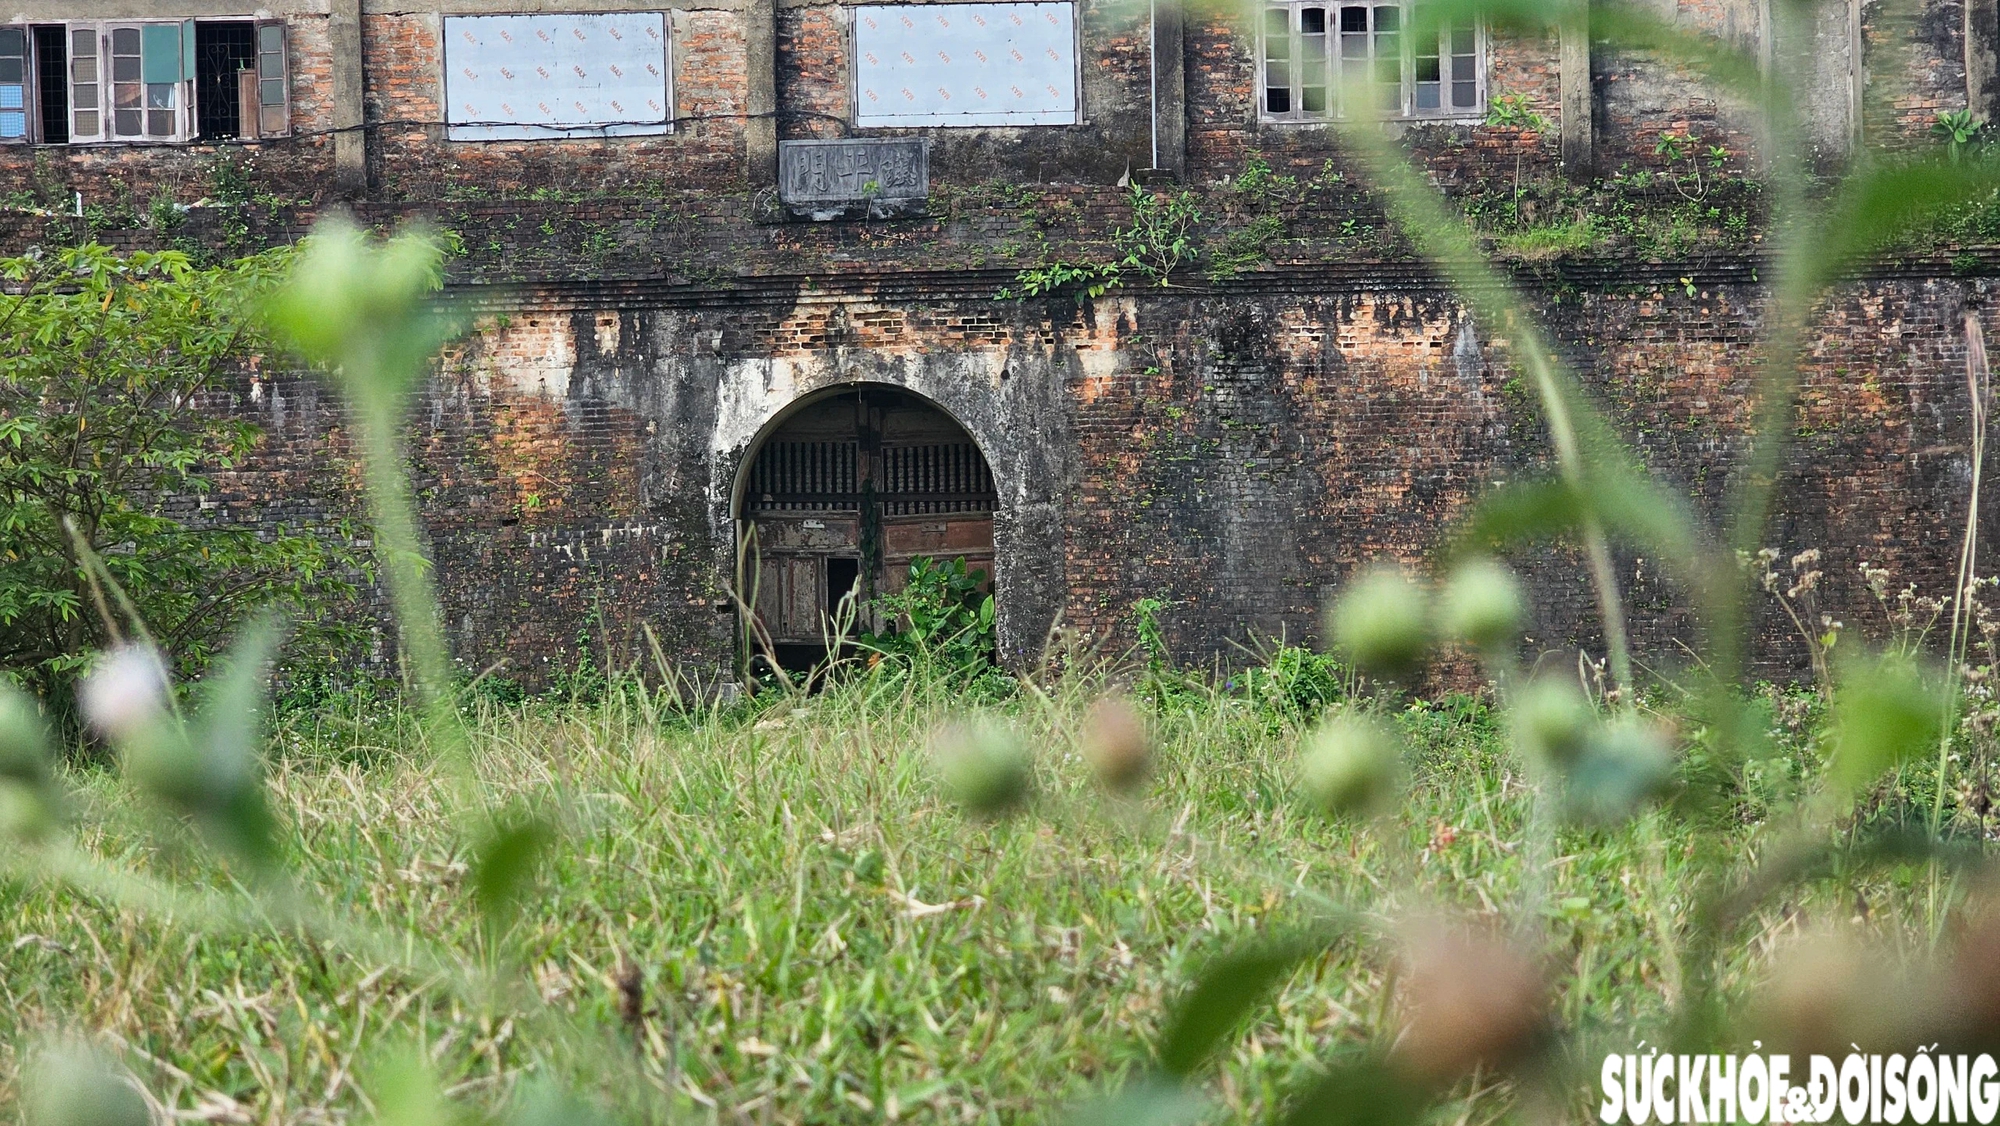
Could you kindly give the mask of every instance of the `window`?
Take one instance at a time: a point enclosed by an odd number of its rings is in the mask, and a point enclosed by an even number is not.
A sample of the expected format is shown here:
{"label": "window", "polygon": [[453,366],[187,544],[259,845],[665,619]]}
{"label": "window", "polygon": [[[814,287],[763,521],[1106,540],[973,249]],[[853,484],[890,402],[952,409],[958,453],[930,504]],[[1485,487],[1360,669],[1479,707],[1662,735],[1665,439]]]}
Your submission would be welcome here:
{"label": "window", "polygon": [[38,99],[41,140],[46,143],[66,143],[70,137],[69,78],[67,71],[67,29],[62,26],[35,26],[32,31],[36,60],[35,73],[37,81],[35,92]]}
{"label": "window", "polygon": [[[1398,117],[1461,117],[1481,113],[1484,93],[1484,59],[1481,29],[1468,21],[1424,21],[1421,3],[1330,4],[1313,0],[1286,0],[1265,6],[1261,31],[1261,115],[1266,121],[1321,121],[1345,113],[1343,99],[1365,89],[1375,112]],[[1437,27],[1436,34],[1415,35],[1416,25],[1425,22]]]}
{"label": "window", "polygon": [[29,39],[25,29],[16,27],[0,28],[0,140],[13,141],[26,140],[29,134],[28,96],[30,70]]}
{"label": "window", "polygon": [[448,137],[454,140],[491,140],[660,134],[671,129],[669,68],[665,11],[582,14],[449,16],[443,18],[445,113]]}
{"label": "window", "polygon": [[117,142],[165,142],[279,135],[289,130],[289,112],[285,30],[282,21],[148,20],[112,23],[82,22],[25,26],[0,26],[0,142],[74,143]]}
{"label": "window", "polygon": [[1072,125],[1078,120],[1078,55],[1074,2],[885,4],[855,7],[853,33],[856,126],[965,126]]}

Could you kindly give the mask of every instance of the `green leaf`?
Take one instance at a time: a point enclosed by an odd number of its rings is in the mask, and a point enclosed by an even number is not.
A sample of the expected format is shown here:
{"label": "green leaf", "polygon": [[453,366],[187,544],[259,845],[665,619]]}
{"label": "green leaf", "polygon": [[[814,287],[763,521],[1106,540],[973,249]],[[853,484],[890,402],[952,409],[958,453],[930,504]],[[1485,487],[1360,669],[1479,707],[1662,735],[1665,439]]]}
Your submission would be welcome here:
{"label": "green leaf", "polygon": [[375,1105],[377,1126],[452,1126],[455,1118],[421,1052],[414,1049],[407,1049],[391,1056],[375,1068],[370,1083],[370,1101]]}
{"label": "green leaf", "polygon": [[1148,1079],[1132,1083],[1113,1096],[1085,1104],[1069,1117],[1076,1126],[1187,1126],[1202,1119],[1209,1103],[1200,1093],[1176,1082]]}
{"label": "green leaf", "polygon": [[2000,170],[1977,164],[1954,163],[1948,159],[1929,159],[1870,166],[1850,176],[1824,219],[1814,224],[1813,237],[1793,240],[1800,256],[1793,263],[1801,284],[1811,293],[1825,287],[1862,257],[1932,221],[1949,210],[1987,197],[2000,188]]}
{"label": "green leaf", "polygon": [[52,784],[48,756],[48,737],[40,712],[33,698],[0,679],[0,779],[8,779],[35,791],[45,791]]}
{"label": "green leaf", "polygon": [[1328,1072],[1290,1102],[1279,1120],[1282,1126],[1403,1126],[1420,1120],[1431,1101],[1432,1095],[1421,1085],[1391,1068],[1382,1059],[1372,1056],[1359,1060],[1333,1063]]}
{"label": "green leaf", "polygon": [[199,686],[204,703],[192,724],[163,713],[120,736],[126,772],[143,788],[175,811],[190,817],[211,845],[256,870],[268,870],[283,859],[275,824],[263,787],[261,753],[262,722],[266,711],[266,683],[280,634],[274,618],[265,614],[245,628],[221,663],[221,668]]}
{"label": "green leaf", "polygon": [[477,851],[471,874],[475,903],[486,925],[495,933],[503,931],[512,922],[521,900],[532,884],[543,852],[555,837],[553,826],[538,817],[529,816],[497,825]]}
{"label": "green leaf", "polygon": [[1297,966],[1326,951],[1331,936],[1322,934],[1298,936],[1241,947],[1216,958],[1201,970],[1191,991],[1180,1001],[1158,1052],[1158,1067],[1168,1076],[1188,1078],[1210,1060],[1249,1015]]}
{"label": "green leaf", "polygon": [[145,1098],[135,1080],[117,1061],[83,1041],[66,1041],[37,1050],[22,1070],[24,1126],[146,1126],[153,1121]]}
{"label": "green leaf", "polygon": [[1843,670],[1833,704],[1833,754],[1828,785],[1831,793],[1844,798],[1874,782],[1882,773],[1937,746],[1942,724],[1943,696],[1937,685],[1906,660],[1886,658],[1872,662],[1852,661]]}

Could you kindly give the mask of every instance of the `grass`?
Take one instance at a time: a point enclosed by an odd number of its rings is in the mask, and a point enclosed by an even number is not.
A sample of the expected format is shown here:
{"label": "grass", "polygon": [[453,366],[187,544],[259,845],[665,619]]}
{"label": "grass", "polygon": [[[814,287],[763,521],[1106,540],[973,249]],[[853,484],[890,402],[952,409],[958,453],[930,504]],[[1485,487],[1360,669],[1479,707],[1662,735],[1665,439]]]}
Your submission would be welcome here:
{"label": "grass", "polygon": [[[1323,917],[1338,903],[1394,920],[1438,909],[1507,919],[1523,893],[1525,793],[1487,707],[1466,697],[1400,712],[1415,760],[1408,805],[1372,830],[1336,825],[1305,807],[1293,784],[1303,719],[1228,695],[1178,693],[1152,719],[1157,767],[1140,798],[1101,796],[1078,755],[1096,682],[1077,676],[991,704],[1036,746],[1038,795],[1028,813],[1001,822],[970,818],[939,796],[925,743],[961,701],[949,684],[878,675],[809,699],[685,715],[617,691],[603,704],[482,706],[470,733],[476,775],[495,804],[542,811],[561,839],[510,936],[484,932],[465,880],[469,851],[451,814],[454,782],[436,767],[407,712],[330,709],[289,715],[271,740],[270,785],[301,886],[318,902],[387,936],[379,958],[281,926],[224,927],[196,912],[142,913],[18,870],[0,880],[0,1107],[18,1096],[25,1050],[41,1035],[81,1026],[115,1047],[159,1101],[181,1113],[251,1123],[368,1121],[387,1061],[414,1051],[431,1061],[446,1092],[475,1106],[498,1107],[539,1082],[568,1088],[620,1121],[1003,1122],[1058,1120],[1143,1067],[1168,1007],[1200,960],[1252,932]],[[1675,990],[1675,940],[1691,895],[1682,871],[1692,833],[1655,814],[1617,831],[1565,834],[1547,877],[1559,1016],[1581,1044],[1628,1047],[1659,1020]],[[1392,1037],[1397,1006],[1392,950],[1351,940],[1299,974],[1235,1044],[1210,1086],[1213,1121],[1256,1121],[1313,1060]],[[108,770],[71,770],[81,849],[199,885],[225,887],[227,877]],[[1849,913],[1847,893],[1794,898],[1732,963],[1737,979],[1757,976],[1778,933]],[[1912,941],[1920,901],[1906,879],[1864,885],[1878,922]],[[1507,1086],[1473,1077],[1438,1120],[1489,1122],[1514,1110]],[[1575,1119],[1587,1114],[1596,1058],[1577,1058]],[[1720,845],[1747,856],[1757,839],[1753,815]],[[452,983],[484,976],[501,983],[486,999]]]}

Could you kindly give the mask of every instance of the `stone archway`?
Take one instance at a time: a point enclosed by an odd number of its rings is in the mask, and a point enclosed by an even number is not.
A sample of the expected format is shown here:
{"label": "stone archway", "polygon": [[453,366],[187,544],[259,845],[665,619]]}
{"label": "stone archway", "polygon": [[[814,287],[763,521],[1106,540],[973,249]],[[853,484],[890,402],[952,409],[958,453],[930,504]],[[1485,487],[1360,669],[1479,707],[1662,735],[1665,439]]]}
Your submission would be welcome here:
{"label": "stone archway", "polygon": [[737,493],[736,524],[747,546],[745,583],[754,583],[754,613],[778,660],[788,670],[806,670],[826,659],[840,599],[852,593],[857,603],[902,589],[913,558],[963,558],[969,570],[981,571],[990,590],[994,573],[994,513],[999,504],[991,468],[975,440],[955,418],[929,399],[887,384],[851,384],[804,401],[773,424],[747,457]]}

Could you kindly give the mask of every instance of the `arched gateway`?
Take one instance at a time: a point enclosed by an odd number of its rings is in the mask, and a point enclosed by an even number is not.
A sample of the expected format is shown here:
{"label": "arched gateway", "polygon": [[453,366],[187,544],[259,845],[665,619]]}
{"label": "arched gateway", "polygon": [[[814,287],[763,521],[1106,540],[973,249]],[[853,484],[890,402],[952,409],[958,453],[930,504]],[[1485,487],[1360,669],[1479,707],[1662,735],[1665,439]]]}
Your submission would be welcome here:
{"label": "arched gateway", "polygon": [[739,531],[754,548],[745,566],[754,558],[755,611],[784,668],[805,670],[825,658],[829,622],[843,596],[855,589],[858,601],[903,588],[912,558],[964,558],[968,567],[993,575],[993,515],[997,500],[991,470],[974,440],[954,419],[927,399],[887,385],[863,384],[843,388],[799,405],[769,432],[749,461],[740,491]]}

